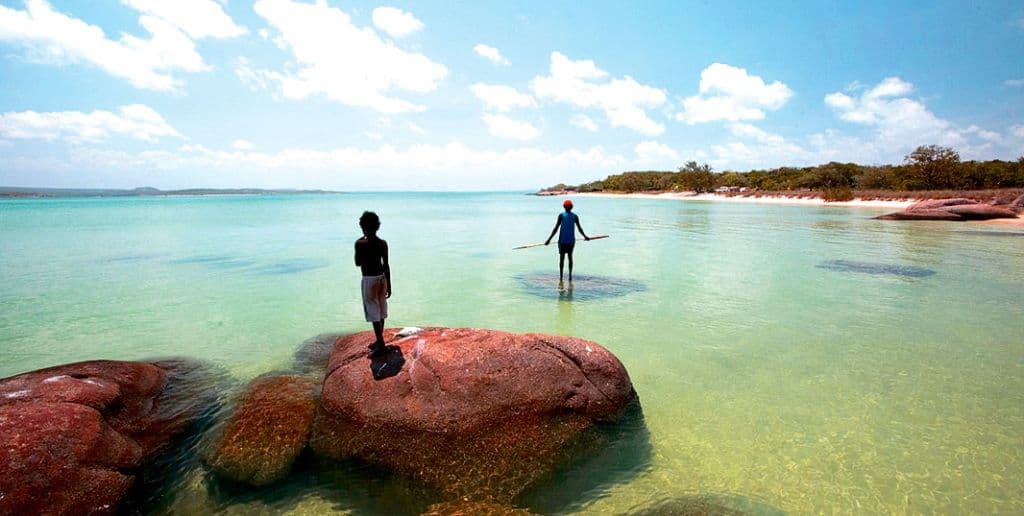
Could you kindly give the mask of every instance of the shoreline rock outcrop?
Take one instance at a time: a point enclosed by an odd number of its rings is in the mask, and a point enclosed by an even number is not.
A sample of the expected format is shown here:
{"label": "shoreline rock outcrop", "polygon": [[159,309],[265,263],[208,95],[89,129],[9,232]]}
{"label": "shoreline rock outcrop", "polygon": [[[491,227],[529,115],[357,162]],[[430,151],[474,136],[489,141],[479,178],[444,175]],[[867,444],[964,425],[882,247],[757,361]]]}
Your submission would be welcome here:
{"label": "shoreline rock outcrop", "polygon": [[[315,452],[336,459],[358,458],[418,480],[439,491],[447,499],[462,498],[506,502],[551,471],[554,466],[570,458],[572,449],[598,421],[615,421],[637,398],[625,369],[616,357],[596,343],[574,338],[539,334],[517,334],[481,329],[428,328],[413,336],[395,340],[392,331],[387,336],[392,351],[367,366],[366,345],[374,339],[369,331],[339,339],[332,354],[310,443]],[[393,363],[405,364],[393,376],[383,376],[375,372]]]}
{"label": "shoreline rock outcrop", "polygon": [[0,513],[109,514],[117,511],[121,502],[127,497],[139,471],[167,450],[171,442],[195,420],[207,400],[189,389],[203,368],[189,361],[133,362],[101,360],[62,365],[0,379],[0,454]]}
{"label": "shoreline rock outcrop", "polygon": [[903,211],[890,213],[875,218],[881,220],[935,220],[954,221],[977,220],[988,220],[1000,218],[1017,218],[1014,203],[1006,206],[999,206],[991,204],[982,204],[970,199],[962,198],[952,198],[950,199],[935,199],[920,201],[908,207]]}

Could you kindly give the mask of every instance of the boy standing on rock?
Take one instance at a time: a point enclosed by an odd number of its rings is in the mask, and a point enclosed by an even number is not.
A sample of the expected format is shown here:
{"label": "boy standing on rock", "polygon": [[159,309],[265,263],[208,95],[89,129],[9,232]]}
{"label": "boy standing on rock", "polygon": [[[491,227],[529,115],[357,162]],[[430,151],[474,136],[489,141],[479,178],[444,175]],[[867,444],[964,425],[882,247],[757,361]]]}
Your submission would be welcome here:
{"label": "boy standing on rock", "polygon": [[364,311],[366,321],[372,323],[376,339],[369,347],[371,358],[382,355],[386,352],[383,335],[384,321],[387,316],[387,300],[392,294],[387,243],[375,235],[380,227],[379,215],[366,210],[358,220],[364,236],[355,242],[355,265],[362,269],[362,284],[361,288]]}
{"label": "boy standing on rock", "polygon": [[556,232],[561,228],[558,241],[559,255],[559,276],[561,284],[563,274],[565,258],[568,254],[569,262],[569,281],[572,282],[573,260],[573,252],[575,241],[575,229],[579,229],[585,240],[590,240],[580,225],[579,218],[576,214],[572,213],[573,205],[572,200],[566,199],[563,204],[564,212],[560,214],[552,231],[544,245],[549,245]]}

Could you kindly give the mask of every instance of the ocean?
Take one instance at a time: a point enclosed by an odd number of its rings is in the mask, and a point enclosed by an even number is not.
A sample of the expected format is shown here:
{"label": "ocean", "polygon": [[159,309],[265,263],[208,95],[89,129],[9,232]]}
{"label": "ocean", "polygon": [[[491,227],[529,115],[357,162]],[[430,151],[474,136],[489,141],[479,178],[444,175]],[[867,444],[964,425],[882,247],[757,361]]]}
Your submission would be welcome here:
{"label": "ocean", "polygon": [[[577,244],[573,287],[557,284],[557,246],[512,250],[547,238],[561,209],[561,200],[514,193],[356,193],[304,195],[28,199],[0,200],[0,377],[77,360],[106,358],[128,360],[184,355],[211,361],[239,381],[288,366],[302,342],[319,334],[367,331],[359,299],[360,274],[352,257],[361,211],[374,209],[382,219],[381,237],[389,241],[394,289],[387,326],[462,326],[571,335],[596,341],[616,354],[628,369],[641,401],[644,425],[621,460],[588,462],[561,472],[518,503],[540,513],[630,513],[657,506],[700,507],[704,504],[749,513],[1023,513],[1024,501],[1024,237],[1018,229],[962,223],[876,221],[877,209],[739,204],[650,199],[574,198],[585,232],[610,238]],[[179,471],[163,511],[178,512],[376,513],[415,508],[419,494],[404,482],[358,464],[342,464],[336,472],[280,483],[258,495],[212,487],[202,471]]]}

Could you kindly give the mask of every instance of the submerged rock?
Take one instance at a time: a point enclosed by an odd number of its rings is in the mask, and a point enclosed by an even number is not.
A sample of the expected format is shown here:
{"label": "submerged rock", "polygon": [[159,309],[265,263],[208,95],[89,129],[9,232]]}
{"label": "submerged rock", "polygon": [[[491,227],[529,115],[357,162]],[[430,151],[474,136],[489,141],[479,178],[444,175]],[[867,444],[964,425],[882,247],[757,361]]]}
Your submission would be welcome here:
{"label": "submerged rock", "polygon": [[0,464],[0,513],[114,513],[127,495],[140,469],[166,450],[171,441],[197,417],[206,399],[190,389],[192,381],[201,367],[186,361],[126,362],[105,360],[76,363],[31,372],[0,380]]}
{"label": "submerged rock", "polygon": [[962,221],[966,219],[960,215],[947,211],[936,209],[921,209],[917,210],[909,210],[882,215],[874,218],[881,220],[933,220],[956,221]]}
{"label": "submerged rock", "polygon": [[523,290],[532,295],[539,297],[557,299],[563,301],[583,301],[623,296],[633,293],[646,291],[646,286],[642,283],[632,279],[603,276],[585,275],[575,275],[573,281],[561,281],[557,272],[535,272],[531,273],[518,274],[514,278]]}
{"label": "submerged rock", "polygon": [[892,275],[919,278],[931,276],[937,274],[934,270],[916,266],[882,263],[853,261],[849,260],[828,260],[817,265],[818,268],[846,272],[853,272],[878,275]]}
{"label": "submerged rock", "polygon": [[247,387],[207,458],[207,462],[215,472],[224,477],[258,486],[270,483],[283,478],[306,445],[315,410],[314,390],[315,381],[307,376],[285,375],[261,377],[252,381]]}
{"label": "submerged rock", "polygon": [[528,510],[516,508],[504,505],[481,502],[458,501],[456,502],[445,502],[432,505],[423,512],[421,516],[528,516],[531,514]]}
{"label": "submerged rock", "polygon": [[332,355],[310,444],[316,452],[337,459],[357,457],[419,480],[440,491],[448,499],[471,497],[477,500],[508,501],[568,457],[570,445],[598,421],[616,420],[636,398],[627,373],[617,358],[598,344],[580,339],[539,334],[513,334],[493,330],[429,328],[414,336],[394,341],[394,331],[387,332],[390,343],[404,359],[400,372],[378,381],[366,355],[366,345],[374,339],[370,331],[339,339]]}

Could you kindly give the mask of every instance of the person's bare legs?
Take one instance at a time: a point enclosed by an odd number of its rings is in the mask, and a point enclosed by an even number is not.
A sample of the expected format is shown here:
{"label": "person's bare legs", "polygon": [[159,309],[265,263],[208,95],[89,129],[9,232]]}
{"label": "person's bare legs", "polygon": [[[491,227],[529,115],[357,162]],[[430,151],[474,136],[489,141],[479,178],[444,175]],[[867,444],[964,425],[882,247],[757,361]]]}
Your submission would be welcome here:
{"label": "person's bare legs", "polygon": [[370,347],[371,351],[371,355],[377,355],[385,350],[385,344],[383,336],[384,320],[372,322],[373,328],[375,334],[376,340]]}
{"label": "person's bare legs", "polygon": [[568,252],[569,267],[569,271],[568,278],[570,283],[572,282],[573,278],[573,256],[572,252]]}
{"label": "person's bare legs", "polygon": [[[563,276],[565,257],[565,253],[560,253],[559,258],[559,277],[561,283]],[[570,280],[571,278],[571,271],[570,273]]]}

